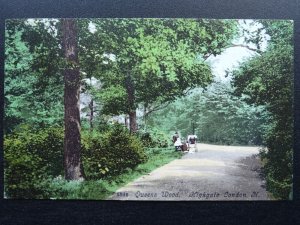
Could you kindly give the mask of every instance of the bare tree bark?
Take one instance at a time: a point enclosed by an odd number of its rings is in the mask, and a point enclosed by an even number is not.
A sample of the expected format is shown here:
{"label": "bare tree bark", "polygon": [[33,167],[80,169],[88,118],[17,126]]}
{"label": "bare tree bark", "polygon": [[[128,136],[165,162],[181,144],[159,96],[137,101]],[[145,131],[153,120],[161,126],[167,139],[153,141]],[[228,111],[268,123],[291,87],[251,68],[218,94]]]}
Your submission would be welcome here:
{"label": "bare tree bark", "polygon": [[130,75],[131,74],[127,74],[125,81],[125,83],[128,99],[128,108],[129,122],[130,132],[132,133],[136,133],[137,131],[137,124],[136,120],[137,120],[136,114],[135,101],[135,90],[134,83]]}
{"label": "bare tree bark", "polygon": [[152,112],[160,110],[165,108],[171,104],[171,102],[167,102],[167,103],[162,104],[151,107],[153,108],[149,107],[148,111],[145,112],[144,116],[148,117],[151,112],[152,114]]}
{"label": "bare tree bark", "polygon": [[136,133],[137,131],[137,125],[136,118],[137,120],[136,116],[136,112],[135,110],[130,112],[129,113],[130,128],[130,132],[132,133]]}
{"label": "bare tree bark", "polygon": [[147,111],[147,104],[144,104],[143,120],[144,122],[144,131],[147,131],[147,120],[148,116]]}
{"label": "bare tree bark", "polygon": [[93,126],[94,112],[94,102],[92,98],[91,99],[91,100],[89,104],[90,114],[89,123],[90,121],[90,131],[93,131]]}
{"label": "bare tree bark", "polygon": [[65,58],[66,62],[66,66],[64,70],[64,107],[65,111],[64,118],[65,129],[64,146],[64,161],[65,179],[70,180],[77,180],[83,178],[83,168],[81,162],[81,140],[80,131],[81,127],[80,122],[80,85],[79,62],[78,57],[77,34],[76,21],[73,19],[62,19],[62,39]]}
{"label": "bare tree bark", "polygon": [[241,44],[233,44],[229,46],[228,47],[228,48],[237,47],[242,47],[254,52],[260,55],[261,55],[261,51],[259,49],[253,48],[247,45]]}
{"label": "bare tree bark", "polygon": [[126,114],[125,113],[124,120],[124,124],[127,129],[128,127],[128,119]]}

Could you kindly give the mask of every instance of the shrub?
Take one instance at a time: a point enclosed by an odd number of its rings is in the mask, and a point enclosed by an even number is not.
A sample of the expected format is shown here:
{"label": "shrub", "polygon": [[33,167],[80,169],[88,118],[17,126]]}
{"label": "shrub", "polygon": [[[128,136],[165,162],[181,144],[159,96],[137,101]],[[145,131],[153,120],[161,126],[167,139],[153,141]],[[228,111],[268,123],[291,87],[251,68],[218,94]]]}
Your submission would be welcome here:
{"label": "shrub", "polygon": [[[5,136],[4,143],[5,195],[10,198],[48,198],[52,196],[68,196],[67,192],[71,190],[69,183],[62,185],[66,188],[58,188],[62,181],[54,182],[54,177],[58,177],[63,175],[63,145],[64,133],[62,128],[54,127],[47,128],[36,131],[31,131],[29,127],[24,127],[9,135]],[[104,132],[82,132],[82,158],[85,175],[87,180],[99,179],[118,175],[127,170],[135,167],[139,164],[147,160],[141,141],[135,136],[130,134],[128,130],[119,125],[114,125]],[[78,189],[80,185],[75,185]]]}
{"label": "shrub", "polygon": [[164,148],[168,147],[171,143],[171,138],[163,132],[157,129],[153,128],[152,128],[145,132],[141,132],[140,131],[139,136],[142,142],[145,147],[152,147],[150,148],[159,147]]}
{"label": "shrub", "polygon": [[85,174],[87,180],[94,179],[100,179],[104,177],[114,176],[120,174],[127,169],[136,167],[139,164],[147,160],[146,154],[144,152],[143,146],[140,140],[135,136],[130,134],[128,130],[119,124],[112,126],[110,130],[104,133],[100,134],[96,132],[89,134],[82,134],[82,140],[83,146],[82,151],[83,163]]}
{"label": "shrub", "polygon": [[283,130],[283,127],[276,126],[271,129],[271,131],[266,138],[267,150],[261,152],[261,156],[263,160],[265,160],[264,170],[266,175],[267,186],[267,190],[273,194],[275,198],[282,199],[288,199],[291,192],[293,179],[292,178],[293,166],[292,162],[293,156],[293,141],[291,131],[291,129]]}
{"label": "shrub", "polygon": [[4,137],[4,167],[5,191],[9,198],[35,198],[43,195],[43,190],[39,187],[42,180],[46,178],[46,177],[57,176],[63,172],[63,131],[61,128],[53,127],[48,128],[37,131],[30,131],[29,127],[23,127],[20,131]]}

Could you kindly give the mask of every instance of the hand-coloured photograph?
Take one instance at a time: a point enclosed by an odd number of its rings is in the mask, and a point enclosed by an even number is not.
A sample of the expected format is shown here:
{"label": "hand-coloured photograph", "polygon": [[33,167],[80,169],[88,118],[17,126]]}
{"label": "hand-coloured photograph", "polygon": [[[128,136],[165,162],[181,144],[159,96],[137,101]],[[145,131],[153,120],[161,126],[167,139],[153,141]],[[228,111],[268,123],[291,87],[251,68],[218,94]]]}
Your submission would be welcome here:
{"label": "hand-coloured photograph", "polygon": [[39,19],[30,18],[26,19],[6,19],[5,24],[4,106],[4,199],[54,199],[108,200],[147,201],[264,201],[293,200],[293,103],[294,63],[293,20],[263,20],[180,18],[123,18],[63,19],[59,18]]}

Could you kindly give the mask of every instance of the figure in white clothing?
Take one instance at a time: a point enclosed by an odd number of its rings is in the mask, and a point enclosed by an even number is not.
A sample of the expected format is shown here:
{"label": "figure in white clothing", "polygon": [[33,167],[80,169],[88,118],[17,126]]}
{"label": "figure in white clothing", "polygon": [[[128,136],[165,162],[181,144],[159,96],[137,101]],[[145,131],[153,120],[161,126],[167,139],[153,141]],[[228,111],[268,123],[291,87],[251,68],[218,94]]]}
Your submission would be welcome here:
{"label": "figure in white clothing", "polygon": [[173,137],[173,141],[175,148],[175,150],[181,151],[182,149],[183,144],[182,143],[180,138],[178,132],[175,132],[175,135]]}

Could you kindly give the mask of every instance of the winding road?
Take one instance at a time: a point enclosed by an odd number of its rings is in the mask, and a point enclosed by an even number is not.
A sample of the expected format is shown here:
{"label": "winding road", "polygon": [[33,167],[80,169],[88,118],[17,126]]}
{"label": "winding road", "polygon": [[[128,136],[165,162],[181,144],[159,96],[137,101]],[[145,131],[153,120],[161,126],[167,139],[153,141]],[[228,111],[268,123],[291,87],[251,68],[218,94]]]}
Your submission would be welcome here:
{"label": "winding road", "polygon": [[199,201],[224,200],[228,201],[245,200],[271,200],[265,189],[265,182],[260,174],[261,165],[258,157],[259,147],[224,146],[203,144],[197,144],[197,150],[194,152],[187,153],[180,159],[175,160],[141,177],[121,188],[115,193],[107,199],[110,200],[132,200],[136,201],[141,200],[166,201]]}

